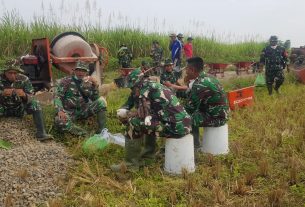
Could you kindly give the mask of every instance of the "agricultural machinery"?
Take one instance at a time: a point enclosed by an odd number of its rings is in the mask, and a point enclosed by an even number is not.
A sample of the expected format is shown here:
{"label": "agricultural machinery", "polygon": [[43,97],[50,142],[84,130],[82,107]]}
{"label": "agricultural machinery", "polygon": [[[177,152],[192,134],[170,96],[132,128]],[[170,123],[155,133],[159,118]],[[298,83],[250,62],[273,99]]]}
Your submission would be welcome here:
{"label": "agricultural machinery", "polygon": [[97,80],[101,90],[103,70],[107,63],[108,59],[108,53],[106,49],[94,43],[93,44],[89,44],[82,35],[76,32],[66,32],[60,34],[54,38],[50,44],[48,38],[33,39],[32,42],[31,54],[22,57],[21,60],[22,66],[21,66],[32,83],[36,92],[43,89],[49,90],[54,84],[52,74],[52,66],[67,74],[71,74],[73,69],[75,68],[76,62],[80,60],[89,64],[90,75],[95,77]]}
{"label": "agricultural machinery", "polygon": [[290,66],[292,66],[291,69],[292,72],[298,80],[304,84],[305,84],[305,46],[302,46],[298,48],[292,48],[291,50],[291,54],[289,58],[290,60]]}

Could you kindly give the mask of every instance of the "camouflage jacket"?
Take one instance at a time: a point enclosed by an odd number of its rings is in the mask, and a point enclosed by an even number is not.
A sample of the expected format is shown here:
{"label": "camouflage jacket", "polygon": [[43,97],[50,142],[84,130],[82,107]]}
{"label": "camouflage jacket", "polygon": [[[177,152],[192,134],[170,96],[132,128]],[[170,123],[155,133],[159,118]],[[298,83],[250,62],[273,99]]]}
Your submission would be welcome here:
{"label": "camouflage jacket", "polygon": [[[6,78],[4,74],[0,74],[0,104],[9,107],[11,106],[14,107],[23,103],[28,103],[32,100],[33,96],[33,91],[34,93],[33,87],[28,77],[22,74],[17,74],[16,79],[16,81],[12,83]],[[9,89],[7,88],[23,89],[23,90],[26,94],[26,98],[24,99],[21,98],[14,93],[13,94],[12,96],[2,96],[4,89]]]}
{"label": "camouflage jacket", "polygon": [[153,47],[151,48],[150,57],[154,60],[152,61],[160,63],[162,59],[163,55],[163,49],[161,47],[155,48],[157,47]]}
{"label": "camouflage jacket", "polygon": [[[71,76],[70,76],[60,79],[56,87],[55,94],[54,102],[56,110],[58,111],[63,110],[72,111],[81,109],[87,105],[87,104],[96,100],[100,97],[99,96],[98,86],[93,85],[90,81],[86,82],[82,81],[84,80],[78,80],[75,75]],[[79,84],[79,89],[78,87],[76,84]]]}
{"label": "camouflage jacket", "polygon": [[[141,83],[140,90],[140,97],[135,97],[132,92],[128,100],[130,105],[127,108],[127,104],[125,104],[126,108],[130,109],[134,104],[137,108],[140,101],[144,99],[145,101],[149,102],[149,115],[151,115],[153,119],[157,119],[161,122],[168,124],[174,124],[185,119],[190,119],[190,117],[187,113],[184,108],[180,103],[177,97],[173,94],[171,90],[161,84],[154,81],[148,80],[150,79],[146,79]],[[186,122],[186,127],[188,127],[187,124]]]}
{"label": "camouflage jacket", "polygon": [[166,71],[162,73],[160,77],[160,83],[163,84],[165,82],[171,82],[169,83],[175,84],[177,83],[177,79],[173,72],[168,72]]}
{"label": "camouflage jacket", "polygon": [[213,77],[208,77],[203,71],[195,80],[189,94],[188,101],[185,107],[187,112],[192,116],[193,125],[198,126],[198,123],[201,123],[201,120],[196,119],[204,118],[208,117],[213,120],[221,120],[221,122],[226,122],[228,119],[228,112],[229,110],[227,97],[225,92],[220,84],[217,79]]}
{"label": "camouflage jacket", "polygon": [[118,52],[117,55],[118,61],[119,59],[119,64],[120,64],[124,67],[130,67],[131,61],[133,57],[131,51],[126,47],[121,47]]}
{"label": "camouflage jacket", "polygon": [[264,64],[266,67],[266,71],[269,71],[280,70],[284,69],[287,63],[288,59],[288,53],[286,52],[284,47],[278,46],[274,49],[269,45],[270,46],[265,47],[262,52],[260,58],[260,63]]}

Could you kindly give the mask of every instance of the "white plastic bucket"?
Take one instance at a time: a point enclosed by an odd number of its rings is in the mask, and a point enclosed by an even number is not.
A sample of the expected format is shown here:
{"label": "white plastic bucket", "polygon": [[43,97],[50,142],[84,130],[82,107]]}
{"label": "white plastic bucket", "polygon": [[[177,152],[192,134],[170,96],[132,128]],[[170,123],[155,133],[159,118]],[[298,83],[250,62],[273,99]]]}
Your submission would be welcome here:
{"label": "white plastic bucket", "polygon": [[228,125],[226,124],[220,127],[204,127],[203,136],[202,146],[201,151],[206,153],[210,153],[214,155],[223,154],[227,154],[229,150],[228,143]]}
{"label": "white plastic bucket", "polygon": [[193,136],[190,133],[182,138],[177,139],[173,138],[168,138],[166,139],[165,150],[165,164],[164,171],[173,174],[182,174],[183,170],[185,170],[190,173],[195,171],[194,152]]}

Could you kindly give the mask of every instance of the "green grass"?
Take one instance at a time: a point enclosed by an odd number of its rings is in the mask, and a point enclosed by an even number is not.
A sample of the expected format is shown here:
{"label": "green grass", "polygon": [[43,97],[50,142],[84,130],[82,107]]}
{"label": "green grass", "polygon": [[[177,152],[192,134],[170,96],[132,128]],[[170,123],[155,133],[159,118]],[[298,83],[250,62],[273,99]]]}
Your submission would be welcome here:
{"label": "green grass", "polygon": [[[149,56],[151,44],[153,40],[158,40],[164,49],[165,57],[169,57],[170,53],[168,49],[169,38],[167,34],[157,33],[147,33],[136,28],[109,28],[103,30],[96,26],[92,25],[68,25],[64,26],[50,20],[53,18],[43,17],[35,18],[29,23],[24,22],[16,12],[7,12],[0,16],[0,57],[17,57],[31,52],[31,43],[32,39],[46,37],[51,40],[57,35],[63,32],[70,31],[76,31],[81,33],[90,43],[94,42],[106,48],[109,52],[110,58],[107,70],[115,70],[118,66],[116,55],[119,47],[123,42],[131,49],[133,54],[136,59],[133,63],[134,68],[139,66],[142,59]],[[247,41],[234,43],[224,43],[214,38],[207,38],[199,36],[195,36],[193,42],[195,55],[203,57],[206,62],[214,62],[231,63],[239,61],[257,61],[261,51],[265,44],[251,39]]]}
{"label": "green grass", "polygon": [[[154,162],[148,161],[146,166],[136,173],[114,173],[110,171],[109,166],[114,163],[118,163],[124,158],[124,151],[121,147],[112,145],[97,154],[88,156],[81,151],[81,139],[76,139],[72,137],[66,137],[66,143],[78,163],[69,173],[69,179],[65,188],[66,192],[64,197],[57,199],[61,206],[194,206],[304,206],[305,200],[305,159],[305,120],[303,114],[303,105],[305,97],[305,90],[304,85],[296,83],[293,77],[288,75],[285,83],[282,88],[282,94],[269,96],[265,87],[255,89],[255,102],[254,106],[237,110],[231,112],[229,124],[229,133],[230,153],[225,156],[213,156],[206,154],[196,154],[196,172],[192,174],[186,174],[180,177],[167,176],[163,170],[164,158],[160,158]],[[129,93],[128,89],[119,89],[108,94],[108,126],[111,132],[123,132],[124,128],[115,117],[115,110],[124,103]],[[253,79],[243,79],[238,81],[233,79],[223,83],[226,88],[231,85],[237,84],[252,85]],[[85,125],[88,130],[94,131],[95,125]],[[51,120],[47,119],[48,127]]]}

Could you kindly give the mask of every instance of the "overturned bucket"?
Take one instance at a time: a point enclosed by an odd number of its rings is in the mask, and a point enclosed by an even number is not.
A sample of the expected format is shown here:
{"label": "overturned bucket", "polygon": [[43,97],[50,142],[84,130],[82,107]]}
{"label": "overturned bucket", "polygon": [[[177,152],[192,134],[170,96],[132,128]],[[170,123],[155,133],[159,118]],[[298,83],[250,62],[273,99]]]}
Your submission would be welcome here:
{"label": "overturned bucket", "polygon": [[204,127],[203,136],[202,146],[201,151],[206,153],[210,153],[214,155],[225,154],[227,154],[229,150],[228,145],[228,125],[226,124],[220,127]]}
{"label": "overturned bucket", "polygon": [[181,174],[184,170],[190,173],[195,171],[194,152],[193,136],[189,134],[179,139],[172,138],[168,138],[166,139],[165,150],[165,164],[164,171],[173,174]]}

